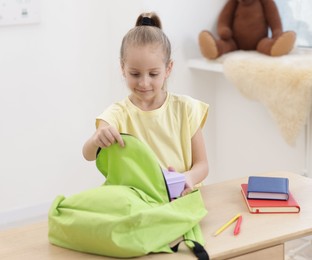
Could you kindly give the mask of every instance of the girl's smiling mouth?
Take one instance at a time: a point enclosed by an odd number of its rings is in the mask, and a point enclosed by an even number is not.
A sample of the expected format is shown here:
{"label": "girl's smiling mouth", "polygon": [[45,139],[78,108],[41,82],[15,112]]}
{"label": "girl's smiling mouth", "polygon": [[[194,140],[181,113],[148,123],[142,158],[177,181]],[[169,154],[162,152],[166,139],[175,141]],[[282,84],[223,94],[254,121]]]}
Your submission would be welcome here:
{"label": "girl's smiling mouth", "polygon": [[152,89],[142,89],[136,88],[135,91],[141,93],[147,93],[152,91]]}

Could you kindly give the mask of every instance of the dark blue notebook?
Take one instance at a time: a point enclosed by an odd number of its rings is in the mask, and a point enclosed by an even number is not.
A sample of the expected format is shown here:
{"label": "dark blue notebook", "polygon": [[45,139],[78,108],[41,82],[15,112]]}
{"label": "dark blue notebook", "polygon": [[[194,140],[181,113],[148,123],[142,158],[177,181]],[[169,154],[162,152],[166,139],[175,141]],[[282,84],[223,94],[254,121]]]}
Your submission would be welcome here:
{"label": "dark blue notebook", "polygon": [[272,177],[254,176],[250,176],[248,180],[248,184],[247,197],[249,199],[258,199],[281,200],[288,200],[289,196],[289,182],[288,178],[278,177]]}

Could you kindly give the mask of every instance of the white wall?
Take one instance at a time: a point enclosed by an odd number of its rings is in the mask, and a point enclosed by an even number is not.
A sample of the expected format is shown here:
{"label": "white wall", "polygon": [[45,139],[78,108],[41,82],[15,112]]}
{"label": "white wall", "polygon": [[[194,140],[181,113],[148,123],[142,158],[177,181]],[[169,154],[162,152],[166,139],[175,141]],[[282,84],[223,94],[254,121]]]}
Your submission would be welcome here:
{"label": "white wall", "polygon": [[[87,188],[97,186],[103,182],[103,178],[96,169],[94,163],[86,162],[82,156],[81,149],[84,142],[95,129],[94,118],[109,104],[125,95],[126,90],[123,86],[118,65],[118,49],[122,35],[129,29],[141,6],[141,1],[125,1],[79,0],[55,1],[41,0],[41,23],[36,25],[0,27],[0,86],[1,90],[0,101],[0,118],[1,122],[0,147],[1,162],[0,167],[0,224],[17,219],[26,212],[30,216],[46,210],[57,194],[69,195]],[[125,8],[120,9],[121,3]]]}
{"label": "white wall", "polygon": [[93,163],[87,162],[82,157],[81,150],[83,143],[94,132],[94,118],[109,104],[128,94],[119,70],[119,48],[122,37],[133,25],[138,14],[143,11],[156,11],[162,19],[165,32],[171,40],[173,48],[174,70],[169,81],[169,89],[174,92],[189,94],[210,104],[210,112],[204,132],[210,164],[210,174],[206,182],[214,182],[264,171],[279,170],[301,171],[304,166],[304,139],[302,135],[299,139],[296,147],[289,147],[282,139],[274,123],[261,104],[247,100],[240,95],[224,78],[222,74],[192,70],[187,67],[187,59],[197,57],[201,57],[197,42],[198,33],[203,29],[214,29],[216,18],[225,1],[201,0],[188,1],[184,0],[159,1],[153,0],[117,0],[113,1],[93,0],[42,0],[41,13],[42,19],[39,25],[0,27],[0,92],[0,154],[1,158],[0,171],[0,226],[9,222],[46,213],[51,201],[59,194],[69,195],[101,184],[103,179]]}
{"label": "white wall", "polygon": [[219,181],[230,176],[234,177],[245,176],[270,171],[286,170],[302,174],[305,170],[305,141],[304,128],[298,137],[296,143],[293,147],[287,144],[280,134],[279,129],[276,123],[271,117],[267,109],[259,102],[249,100],[242,96],[237,89],[227,82],[224,77],[220,77],[220,81],[218,87],[216,101],[216,117],[217,147],[216,151],[217,163],[217,174],[226,176],[218,176]]}

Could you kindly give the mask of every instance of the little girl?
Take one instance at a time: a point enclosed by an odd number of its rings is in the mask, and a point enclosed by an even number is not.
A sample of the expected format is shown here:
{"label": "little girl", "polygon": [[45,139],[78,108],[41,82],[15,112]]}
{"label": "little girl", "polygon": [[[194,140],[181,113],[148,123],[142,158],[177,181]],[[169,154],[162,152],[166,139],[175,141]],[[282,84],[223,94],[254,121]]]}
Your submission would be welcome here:
{"label": "little girl", "polygon": [[137,19],[135,27],[124,36],[120,51],[120,62],[123,75],[131,94],[123,100],[108,107],[96,120],[96,131],[87,141],[83,148],[83,154],[86,160],[95,160],[98,148],[107,147],[116,142],[121,146],[125,145],[120,133],[130,134],[149,145],[158,158],[160,167],[186,174],[186,186],[182,196],[192,190],[195,185],[201,183],[208,174],[208,164],[203,135],[201,129],[204,125],[208,114],[208,104],[199,101],[187,96],[174,94],[167,91],[165,83],[171,72],[173,65],[171,58],[171,46],[167,36],[163,33],[159,17],[154,13],[143,13]]}

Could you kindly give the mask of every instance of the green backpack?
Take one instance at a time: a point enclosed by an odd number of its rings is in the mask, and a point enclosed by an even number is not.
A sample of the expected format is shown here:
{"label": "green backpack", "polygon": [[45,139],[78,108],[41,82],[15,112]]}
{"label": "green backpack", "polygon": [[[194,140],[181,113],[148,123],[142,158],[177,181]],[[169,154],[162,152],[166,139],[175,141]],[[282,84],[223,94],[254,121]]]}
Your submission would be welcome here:
{"label": "green backpack", "polygon": [[133,136],[122,134],[125,144],[123,148],[116,144],[104,149],[99,149],[96,161],[97,168],[106,178],[104,185],[68,197],[58,196],[52,204],[49,213],[49,240],[52,244],[79,251],[101,255],[123,258],[136,257],[152,253],[165,252],[170,253],[177,252],[178,244],[174,247],[170,247],[170,243],[184,236],[187,245],[192,248],[198,259],[210,259],[203,246],[204,242],[199,224],[200,220],[207,214],[201,195],[198,190],[170,202],[168,190],[162,171],[152,150]]}

